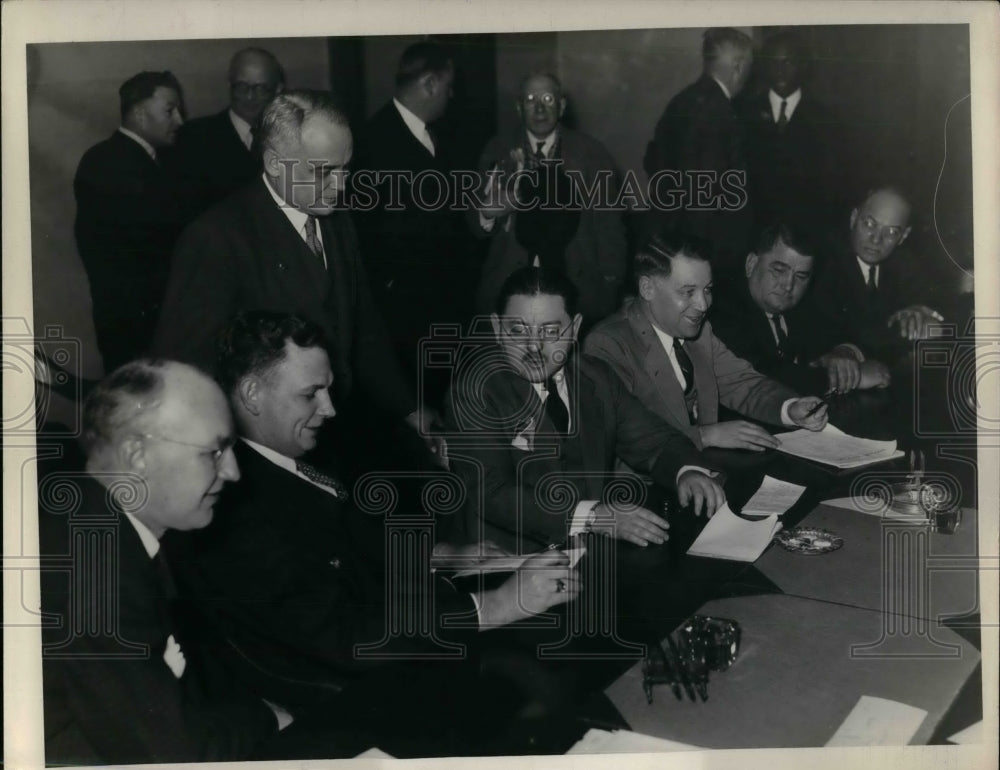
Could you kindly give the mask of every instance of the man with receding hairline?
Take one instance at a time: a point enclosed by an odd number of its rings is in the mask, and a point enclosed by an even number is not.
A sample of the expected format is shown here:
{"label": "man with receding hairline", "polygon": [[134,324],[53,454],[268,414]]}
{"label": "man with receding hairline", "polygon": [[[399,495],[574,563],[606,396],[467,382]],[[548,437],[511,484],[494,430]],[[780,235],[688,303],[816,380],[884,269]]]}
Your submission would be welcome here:
{"label": "man with receding hairline", "polygon": [[272,98],[283,90],[285,77],[283,68],[274,55],[262,48],[244,48],[233,55],[228,68],[229,106],[219,113],[189,121],[178,135],[177,144],[172,156],[173,170],[182,191],[182,203],[186,220],[190,221],[219,201],[251,181],[259,171],[259,159],[253,155],[254,132],[262,110]]}

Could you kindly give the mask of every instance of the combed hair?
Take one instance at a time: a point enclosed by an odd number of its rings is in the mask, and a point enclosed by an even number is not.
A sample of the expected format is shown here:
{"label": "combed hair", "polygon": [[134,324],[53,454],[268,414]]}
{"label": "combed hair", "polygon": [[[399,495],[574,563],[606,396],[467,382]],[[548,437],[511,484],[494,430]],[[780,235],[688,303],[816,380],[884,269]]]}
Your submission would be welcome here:
{"label": "combed hair", "polygon": [[269,311],[249,311],[237,313],[220,336],[217,347],[216,379],[226,394],[231,395],[240,381],[250,375],[263,376],[286,357],[286,342],[290,341],[302,348],[320,347],[326,349],[327,343],[322,329],[315,323],[294,314]]}
{"label": "combed hair", "polygon": [[164,386],[164,369],[168,362],[160,359],[143,358],[124,364],[100,381],[88,395],[83,407],[81,443],[84,451],[88,458],[112,444],[121,430],[139,415],[149,413],[149,408],[159,403]]}
{"label": "combed hair", "polygon": [[517,269],[506,279],[501,287],[495,306],[497,315],[503,315],[511,298],[518,295],[531,297],[542,295],[560,296],[563,300],[565,309],[568,315],[574,317],[577,311],[578,293],[576,288],[564,273],[530,266]]}
{"label": "combed hair", "polygon": [[228,79],[230,83],[234,82],[236,68],[240,58],[248,54],[254,54],[267,60],[277,77],[277,82],[283,85],[285,82],[285,73],[283,67],[275,56],[270,52],[265,49],[258,47],[249,47],[237,51],[230,60],[228,71]]}
{"label": "combed hair", "polygon": [[755,242],[754,253],[761,255],[768,253],[780,242],[797,253],[804,256],[817,257],[820,251],[810,230],[806,226],[790,222],[776,222],[765,227],[760,231]]}
{"label": "combed hair", "polygon": [[708,261],[709,249],[708,245],[696,237],[676,232],[654,234],[637,250],[634,261],[633,271],[636,278],[644,276],[652,277],[657,276],[665,277],[670,275],[672,270],[672,259],[681,255],[695,260]]}
{"label": "combed hair", "polygon": [[403,53],[400,58],[395,78],[395,84],[397,88],[404,88],[428,73],[441,73],[453,68],[453,61],[450,51],[444,46],[438,43],[429,41],[422,41],[409,46]]}
{"label": "combed hair", "polygon": [[130,112],[140,103],[152,97],[157,88],[163,87],[175,90],[179,96],[183,93],[178,79],[169,71],[156,72],[150,71],[143,71],[126,80],[119,88],[121,118],[123,122]]}
{"label": "combed hair", "polygon": [[324,116],[333,123],[345,127],[349,125],[347,117],[339,107],[334,97],[330,92],[317,90],[300,89],[285,91],[279,94],[265,107],[261,116],[260,139],[261,147],[279,150],[297,145],[301,138],[302,125],[309,118],[317,114]]}
{"label": "combed hair", "polygon": [[782,48],[787,49],[795,60],[801,65],[806,55],[805,46],[801,38],[796,32],[786,30],[774,34],[766,39],[763,43],[761,49],[761,58],[765,60],[774,56],[775,52]]}
{"label": "combed hair", "polygon": [[724,48],[731,46],[745,52],[752,49],[752,40],[748,35],[734,28],[726,27],[722,28],[709,28],[703,34],[702,56],[705,63],[716,60]]}

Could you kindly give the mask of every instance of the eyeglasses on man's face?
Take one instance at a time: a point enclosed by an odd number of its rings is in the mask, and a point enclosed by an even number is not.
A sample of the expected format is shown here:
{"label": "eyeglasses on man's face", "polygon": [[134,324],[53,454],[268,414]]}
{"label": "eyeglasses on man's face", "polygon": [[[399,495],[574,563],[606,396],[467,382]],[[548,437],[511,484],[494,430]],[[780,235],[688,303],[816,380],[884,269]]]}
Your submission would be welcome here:
{"label": "eyeglasses on man's face", "polygon": [[558,97],[554,94],[550,92],[546,92],[541,94],[527,94],[522,99],[523,106],[532,107],[540,103],[546,107],[554,107],[558,101]]}
{"label": "eyeglasses on man's face", "polygon": [[201,450],[200,454],[210,459],[214,464],[217,469],[221,466],[222,461],[225,456],[233,447],[235,443],[235,437],[230,437],[223,440],[215,447],[182,441],[161,435],[149,433],[139,434],[146,439],[161,441],[166,443],[193,448]]}
{"label": "eyeglasses on man's face", "polygon": [[894,242],[899,240],[902,236],[904,228],[900,226],[887,226],[883,225],[877,220],[869,215],[865,215],[861,220],[862,228],[869,234],[873,234],[877,233],[885,240],[889,242]]}
{"label": "eyeglasses on man's face", "polygon": [[240,98],[268,98],[276,94],[277,86],[271,83],[250,83],[243,81],[235,81],[230,84],[232,89]]}
{"label": "eyeglasses on man's face", "polygon": [[559,323],[549,323],[533,326],[520,321],[513,320],[501,324],[501,331],[514,342],[524,343],[536,339],[543,342],[550,343],[559,341],[572,329],[572,325],[564,326]]}

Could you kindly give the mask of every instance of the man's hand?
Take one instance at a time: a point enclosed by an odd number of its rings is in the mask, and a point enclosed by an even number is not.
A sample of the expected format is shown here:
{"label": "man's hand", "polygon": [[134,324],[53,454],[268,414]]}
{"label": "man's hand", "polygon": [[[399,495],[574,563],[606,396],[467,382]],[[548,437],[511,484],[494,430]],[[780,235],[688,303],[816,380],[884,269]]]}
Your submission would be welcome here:
{"label": "man's hand", "polygon": [[[828,417],[828,408],[821,398],[812,396],[795,399],[789,406],[788,415],[794,424],[811,431],[820,431],[826,426]],[[817,405],[823,403],[816,411],[812,411]]]}
{"label": "man's hand", "polygon": [[611,504],[600,503],[595,510],[598,519],[606,521],[613,520],[615,524],[615,537],[643,547],[651,543],[662,544],[668,539],[669,524],[663,519],[647,509],[639,507],[624,508]]}
{"label": "man's hand", "polygon": [[480,630],[505,625],[543,612],[553,606],[570,601],[580,593],[580,577],[575,569],[569,569],[569,557],[561,551],[546,551],[528,558],[516,573],[495,590],[483,592],[480,596]]}
{"label": "man's hand", "polygon": [[433,428],[440,424],[439,415],[432,409],[425,407],[419,407],[406,417],[406,421],[423,439],[429,451],[434,457],[437,464],[446,469],[448,468],[447,445],[443,437],[432,433]]}
{"label": "man's hand", "polygon": [[891,376],[888,367],[884,364],[878,361],[872,360],[864,361],[860,366],[861,374],[861,378],[858,389],[886,388],[891,382]]}
{"label": "man's hand", "polygon": [[498,167],[494,166],[493,172],[486,174],[486,182],[482,190],[481,200],[486,204],[477,209],[482,217],[489,220],[500,218],[510,213],[514,208],[513,202],[508,194],[510,182],[508,172],[498,173]]}
{"label": "man's hand", "polygon": [[699,426],[699,429],[704,447],[714,447],[760,451],[777,447],[780,443],[764,429],[751,423],[740,420]]}
{"label": "man's hand", "polygon": [[693,504],[695,516],[701,515],[703,508],[707,518],[711,518],[719,507],[723,505],[726,499],[724,490],[718,482],[700,471],[694,470],[688,470],[679,477],[677,488],[680,505],[685,508],[689,503]]}
{"label": "man's hand", "polygon": [[899,324],[900,337],[911,341],[928,337],[928,328],[931,323],[944,321],[943,316],[929,307],[922,305],[914,305],[895,312],[888,320],[887,325]]}
{"label": "man's hand", "polygon": [[828,378],[828,389],[842,394],[858,388],[861,380],[861,365],[855,358],[845,355],[834,353],[828,353],[815,360],[811,365],[825,368]]}

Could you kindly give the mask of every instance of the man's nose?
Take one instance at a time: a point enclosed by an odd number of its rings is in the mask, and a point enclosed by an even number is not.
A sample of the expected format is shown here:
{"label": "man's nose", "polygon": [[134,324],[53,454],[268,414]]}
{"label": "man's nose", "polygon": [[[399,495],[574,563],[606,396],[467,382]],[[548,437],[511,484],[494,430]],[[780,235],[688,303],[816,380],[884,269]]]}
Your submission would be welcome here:
{"label": "man's nose", "polygon": [[222,456],[218,474],[220,478],[226,481],[234,482],[239,480],[241,475],[235,455],[232,447],[228,447]]}
{"label": "man's nose", "polygon": [[710,305],[710,302],[703,293],[696,293],[693,299],[693,304],[696,309],[703,312],[707,311]]}
{"label": "man's nose", "polygon": [[328,390],[323,390],[318,392],[317,398],[318,397],[320,404],[318,411],[318,414],[324,418],[330,418],[336,415],[336,410],[333,404]]}

